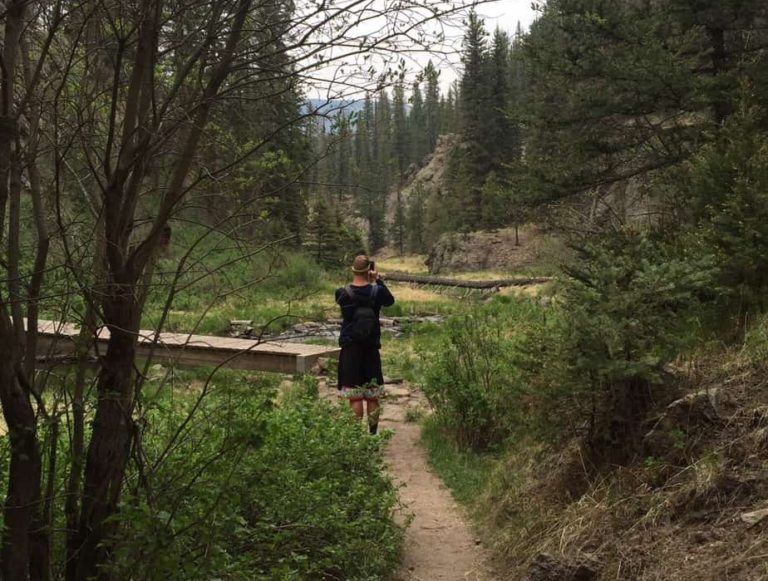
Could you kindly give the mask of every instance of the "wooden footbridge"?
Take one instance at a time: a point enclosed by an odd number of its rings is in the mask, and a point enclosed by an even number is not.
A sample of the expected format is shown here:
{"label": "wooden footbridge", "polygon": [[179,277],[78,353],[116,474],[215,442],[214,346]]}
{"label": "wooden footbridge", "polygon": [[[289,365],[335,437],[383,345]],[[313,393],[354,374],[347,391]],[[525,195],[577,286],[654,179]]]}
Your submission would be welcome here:
{"label": "wooden footbridge", "polygon": [[[142,358],[151,357],[159,362],[184,366],[218,366],[238,369],[268,371],[286,373],[309,373],[320,358],[338,357],[340,349],[327,346],[198,335],[181,333],[172,333],[141,330],[137,342],[137,357]],[[76,338],[80,335],[80,329],[73,325],[41,320],[38,324],[38,356],[48,360],[59,359],[74,355]],[[94,346],[95,356],[105,351],[109,337],[109,330],[103,326],[95,334]]]}

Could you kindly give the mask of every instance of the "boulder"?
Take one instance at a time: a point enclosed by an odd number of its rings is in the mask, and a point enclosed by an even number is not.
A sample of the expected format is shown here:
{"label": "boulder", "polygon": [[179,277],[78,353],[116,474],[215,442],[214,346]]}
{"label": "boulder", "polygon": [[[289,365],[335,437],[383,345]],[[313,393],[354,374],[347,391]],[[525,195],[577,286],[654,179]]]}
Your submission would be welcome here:
{"label": "boulder", "polygon": [[663,422],[673,427],[692,427],[710,423],[714,423],[727,418],[728,412],[733,406],[733,400],[724,388],[715,387],[689,394],[684,397],[673,402],[667,406]]}
{"label": "boulder", "polygon": [[662,457],[674,449],[684,448],[687,442],[686,436],[694,433],[710,425],[722,422],[727,419],[734,407],[734,401],[726,389],[719,387],[715,387],[691,393],[669,404],[652,429],[644,436],[643,443],[645,453],[651,456]]}
{"label": "boulder", "polygon": [[758,524],[764,520],[768,518],[768,508],[759,510],[741,514],[741,520],[747,524],[751,526]]}
{"label": "boulder", "polygon": [[242,337],[247,336],[253,333],[253,320],[230,320],[228,334],[233,337]]}

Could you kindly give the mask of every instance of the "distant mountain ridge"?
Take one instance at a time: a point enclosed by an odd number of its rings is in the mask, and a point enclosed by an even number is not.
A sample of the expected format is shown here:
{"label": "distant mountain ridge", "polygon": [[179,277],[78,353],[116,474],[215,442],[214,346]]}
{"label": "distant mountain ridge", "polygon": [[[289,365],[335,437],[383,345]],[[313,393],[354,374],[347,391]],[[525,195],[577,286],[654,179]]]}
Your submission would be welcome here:
{"label": "distant mountain ridge", "polygon": [[[330,99],[312,98],[307,100],[303,106],[303,112],[308,113],[313,113],[317,119],[317,124],[327,131],[333,127],[335,117],[341,114],[349,115],[362,112],[365,106],[365,99],[348,100],[340,99]],[[405,104],[404,107],[407,115],[412,108],[410,104]]]}
{"label": "distant mountain ridge", "polygon": [[365,100],[361,99],[355,100],[327,99],[313,98],[306,101],[302,108],[304,113],[312,113],[316,124],[326,132],[331,130],[334,125],[334,121],[337,116],[341,114],[347,115],[356,114],[362,111],[365,105]]}
{"label": "distant mountain ridge", "polygon": [[306,105],[309,110],[313,110],[320,114],[336,115],[342,112],[346,113],[362,111],[365,105],[365,99],[352,100],[312,98],[307,101]]}

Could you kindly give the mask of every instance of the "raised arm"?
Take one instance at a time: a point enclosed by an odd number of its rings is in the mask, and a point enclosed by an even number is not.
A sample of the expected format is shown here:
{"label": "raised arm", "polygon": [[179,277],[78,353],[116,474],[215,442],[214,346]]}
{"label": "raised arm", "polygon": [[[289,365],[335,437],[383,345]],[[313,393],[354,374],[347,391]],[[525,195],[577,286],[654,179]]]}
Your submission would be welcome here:
{"label": "raised arm", "polygon": [[395,303],[395,299],[391,292],[380,277],[375,281],[379,288],[378,289],[376,297],[377,303],[381,306],[386,307],[391,306]]}

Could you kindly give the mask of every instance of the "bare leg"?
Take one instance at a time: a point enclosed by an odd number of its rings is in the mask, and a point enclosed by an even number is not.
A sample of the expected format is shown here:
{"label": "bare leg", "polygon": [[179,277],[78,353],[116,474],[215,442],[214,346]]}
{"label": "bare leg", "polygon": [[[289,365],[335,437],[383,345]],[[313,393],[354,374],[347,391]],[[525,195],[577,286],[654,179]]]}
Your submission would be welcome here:
{"label": "bare leg", "polygon": [[358,419],[362,419],[364,414],[364,404],[362,399],[357,400],[350,400],[350,405]]}

